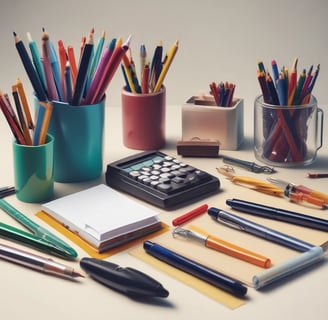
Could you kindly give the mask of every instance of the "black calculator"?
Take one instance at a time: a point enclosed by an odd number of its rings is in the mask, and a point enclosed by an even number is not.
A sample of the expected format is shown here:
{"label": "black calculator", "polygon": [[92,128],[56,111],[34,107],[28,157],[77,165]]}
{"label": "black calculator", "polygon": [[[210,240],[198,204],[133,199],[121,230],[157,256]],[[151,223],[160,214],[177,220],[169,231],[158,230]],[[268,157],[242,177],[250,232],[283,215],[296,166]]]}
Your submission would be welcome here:
{"label": "black calculator", "polygon": [[166,209],[174,209],[201,199],[217,192],[220,187],[220,182],[218,178],[208,173],[166,154],[159,151],[146,151],[114,162],[107,165],[106,176],[106,181],[107,185],[115,189],[125,192],[156,206]]}

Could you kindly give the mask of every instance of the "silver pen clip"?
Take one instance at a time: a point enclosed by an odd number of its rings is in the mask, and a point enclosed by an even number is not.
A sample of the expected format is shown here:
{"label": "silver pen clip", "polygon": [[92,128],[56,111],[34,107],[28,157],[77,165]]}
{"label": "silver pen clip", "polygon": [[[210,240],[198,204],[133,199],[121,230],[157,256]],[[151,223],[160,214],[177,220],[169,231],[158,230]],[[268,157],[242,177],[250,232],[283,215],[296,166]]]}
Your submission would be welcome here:
{"label": "silver pen clip", "polygon": [[206,241],[207,238],[201,234],[191,230],[182,228],[181,227],[177,227],[172,231],[173,237],[179,236],[186,239],[196,241],[204,245]]}
{"label": "silver pen clip", "polygon": [[234,221],[232,221],[224,217],[220,216],[219,215],[216,219],[218,222],[226,226],[239,230],[244,231],[244,229],[241,225]]}

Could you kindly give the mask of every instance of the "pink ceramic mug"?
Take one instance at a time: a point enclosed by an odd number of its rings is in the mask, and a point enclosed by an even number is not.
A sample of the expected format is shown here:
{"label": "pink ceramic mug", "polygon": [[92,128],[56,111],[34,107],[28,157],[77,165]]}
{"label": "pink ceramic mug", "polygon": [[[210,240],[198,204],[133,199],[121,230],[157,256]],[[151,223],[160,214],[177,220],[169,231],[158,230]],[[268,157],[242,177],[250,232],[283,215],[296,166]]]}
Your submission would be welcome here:
{"label": "pink ceramic mug", "polygon": [[165,146],[165,119],[166,97],[166,91],[164,85],[159,92],[155,93],[144,94],[132,93],[125,90],[125,88],[122,89],[122,114],[123,136],[123,142],[126,147],[139,150],[154,150],[159,149]]}

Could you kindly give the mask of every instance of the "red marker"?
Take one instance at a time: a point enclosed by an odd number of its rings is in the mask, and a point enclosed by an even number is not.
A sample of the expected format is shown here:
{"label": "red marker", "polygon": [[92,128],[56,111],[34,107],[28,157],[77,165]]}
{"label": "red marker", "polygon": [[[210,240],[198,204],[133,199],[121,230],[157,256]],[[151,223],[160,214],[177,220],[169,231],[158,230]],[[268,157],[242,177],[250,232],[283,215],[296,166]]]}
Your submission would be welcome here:
{"label": "red marker", "polygon": [[208,204],[204,204],[192,210],[191,211],[184,214],[183,215],[172,220],[172,225],[174,226],[178,226],[196,217],[197,216],[206,212],[208,208]]}

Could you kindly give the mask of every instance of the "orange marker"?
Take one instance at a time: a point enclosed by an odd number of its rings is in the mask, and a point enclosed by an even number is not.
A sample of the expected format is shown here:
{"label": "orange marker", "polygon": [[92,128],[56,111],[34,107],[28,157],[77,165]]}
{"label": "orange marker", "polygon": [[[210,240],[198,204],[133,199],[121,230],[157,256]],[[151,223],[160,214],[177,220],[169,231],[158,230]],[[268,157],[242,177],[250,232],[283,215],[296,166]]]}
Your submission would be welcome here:
{"label": "orange marker", "polygon": [[263,268],[269,268],[271,265],[271,261],[270,259],[259,254],[238,246],[234,244],[205,233],[205,232],[198,228],[193,226],[189,226],[191,230],[178,227],[173,231],[173,236],[178,235],[191,240],[194,240],[201,243],[205,246],[209,248],[213,249],[231,256],[245,261],[254,264]]}

